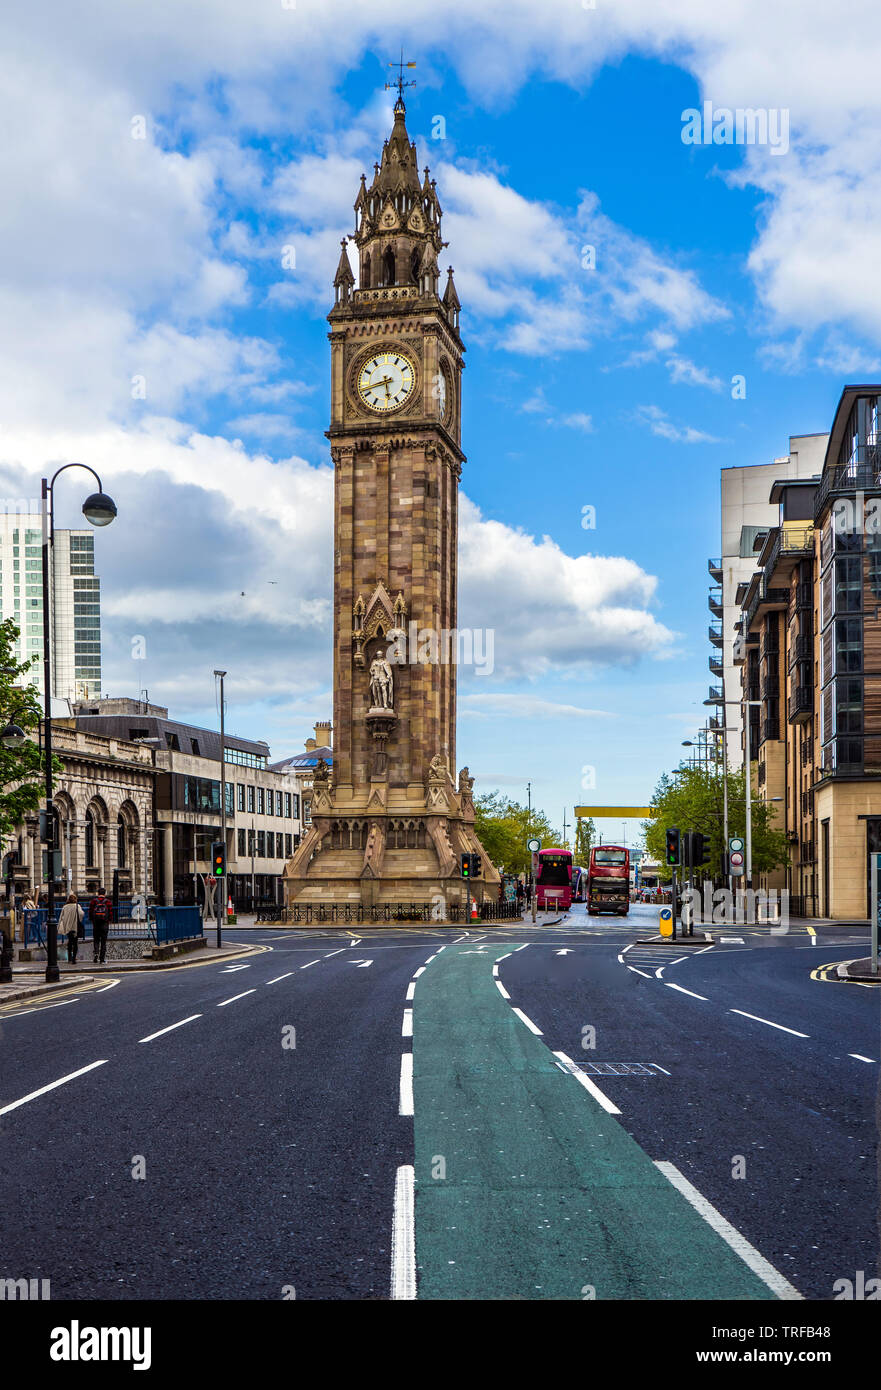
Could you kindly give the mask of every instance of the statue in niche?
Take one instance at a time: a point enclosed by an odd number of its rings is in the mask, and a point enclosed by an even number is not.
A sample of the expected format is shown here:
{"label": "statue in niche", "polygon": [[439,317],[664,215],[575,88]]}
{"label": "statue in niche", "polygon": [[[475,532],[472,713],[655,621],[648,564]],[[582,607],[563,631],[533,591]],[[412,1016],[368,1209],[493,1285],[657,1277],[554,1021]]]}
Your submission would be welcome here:
{"label": "statue in niche", "polygon": [[372,660],[369,672],[371,707],[375,709],[393,710],[393,672],[390,664],[382,653],[378,652]]}

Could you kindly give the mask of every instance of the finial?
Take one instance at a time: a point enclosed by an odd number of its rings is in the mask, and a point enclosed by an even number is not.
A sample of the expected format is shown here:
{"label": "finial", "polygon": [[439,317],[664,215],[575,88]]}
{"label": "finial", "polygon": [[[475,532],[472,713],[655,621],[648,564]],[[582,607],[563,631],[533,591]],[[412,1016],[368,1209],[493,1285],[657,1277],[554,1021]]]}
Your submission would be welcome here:
{"label": "finial", "polygon": [[392,62],[387,65],[391,68],[398,67],[400,76],[392,82],[385,84],[385,91],[395,87],[398,89],[398,100],[396,104],[396,112],[399,105],[404,111],[403,92],[406,87],[415,87],[415,81],[405,82],[403,78],[404,68],[414,69],[417,63],[409,61],[405,63],[403,59],[403,50],[401,47],[400,61],[396,63]]}

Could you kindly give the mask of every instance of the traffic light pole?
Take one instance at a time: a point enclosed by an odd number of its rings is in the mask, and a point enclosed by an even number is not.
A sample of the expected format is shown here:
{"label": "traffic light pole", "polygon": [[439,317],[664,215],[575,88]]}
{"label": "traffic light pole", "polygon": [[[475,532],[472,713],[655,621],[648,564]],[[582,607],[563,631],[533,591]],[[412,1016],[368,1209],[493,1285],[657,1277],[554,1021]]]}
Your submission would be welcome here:
{"label": "traffic light pole", "polygon": [[222,926],[222,917],[226,904],[226,814],[225,767],[225,730],[224,683],[225,671],[215,671],[214,674],[220,678],[220,784],[221,819],[221,838],[223,846],[223,875],[216,884],[216,948],[221,950]]}

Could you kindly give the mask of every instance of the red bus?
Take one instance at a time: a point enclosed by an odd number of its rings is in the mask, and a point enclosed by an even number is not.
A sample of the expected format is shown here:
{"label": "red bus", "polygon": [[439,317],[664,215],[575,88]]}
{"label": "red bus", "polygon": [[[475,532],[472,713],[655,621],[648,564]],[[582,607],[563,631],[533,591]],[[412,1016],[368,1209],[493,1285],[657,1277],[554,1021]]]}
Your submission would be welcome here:
{"label": "red bus", "polygon": [[588,872],[588,888],[587,899],[589,916],[604,912],[627,915],[629,911],[630,891],[630,872],[629,851],[626,847],[611,845],[600,845],[591,849]]}
{"label": "red bus", "polygon": [[540,910],[555,908],[569,910],[572,899],[572,886],[571,879],[573,855],[571,851],[561,848],[547,848],[538,852],[537,905]]}
{"label": "red bus", "polygon": [[585,901],[587,888],[587,869],[582,866],[573,864],[571,873],[572,901],[577,903]]}

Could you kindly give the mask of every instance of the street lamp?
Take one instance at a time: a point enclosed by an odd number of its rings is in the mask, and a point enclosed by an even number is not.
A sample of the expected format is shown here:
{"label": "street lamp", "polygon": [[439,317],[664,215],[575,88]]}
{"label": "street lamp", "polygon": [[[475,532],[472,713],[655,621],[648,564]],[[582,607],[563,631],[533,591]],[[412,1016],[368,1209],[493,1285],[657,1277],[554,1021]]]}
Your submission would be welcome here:
{"label": "street lamp", "polygon": [[[117,515],[116,504],[103,490],[100,476],[88,465],[72,461],[59,467],[50,480],[42,478],[42,563],[44,714],[45,738],[44,742],[46,818],[49,836],[50,856],[54,845],[54,821],[52,767],[52,720],[51,706],[52,694],[50,616],[50,550],[54,543],[54,486],[59,474],[69,468],[83,468],[92,474],[98,485],[98,491],[87,498],[81,510],[90,524],[101,527],[108,525]],[[48,984],[60,979],[57,956],[57,933],[53,924],[55,900],[53,865],[50,857],[47,890],[47,964],[45,977]]]}
{"label": "street lamp", "polygon": [[[751,744],[749,723],[744,713],[744,759],[745,781],[746,835],[746,887],[751,889],[752,867],[751,781]],[[707,705],[737,706],[744,710],[752,706],[760,707],[764,703],[760,700],[743,699],[739,701],[735,700],[707,700],[703,703]],[[726,748],[725,766],[727,767],[727,723],[723,712],[723,744]],[[727,821],[727,780],[726,782],[726,823]],[[725,834],[727,847],[727,823]]]}
{"label": "street lamp", "polygon": [[19,726],[10,721],[0,734],[0,742],[7,750],[16,750],[22,747],[27,740],[27,736]]}

